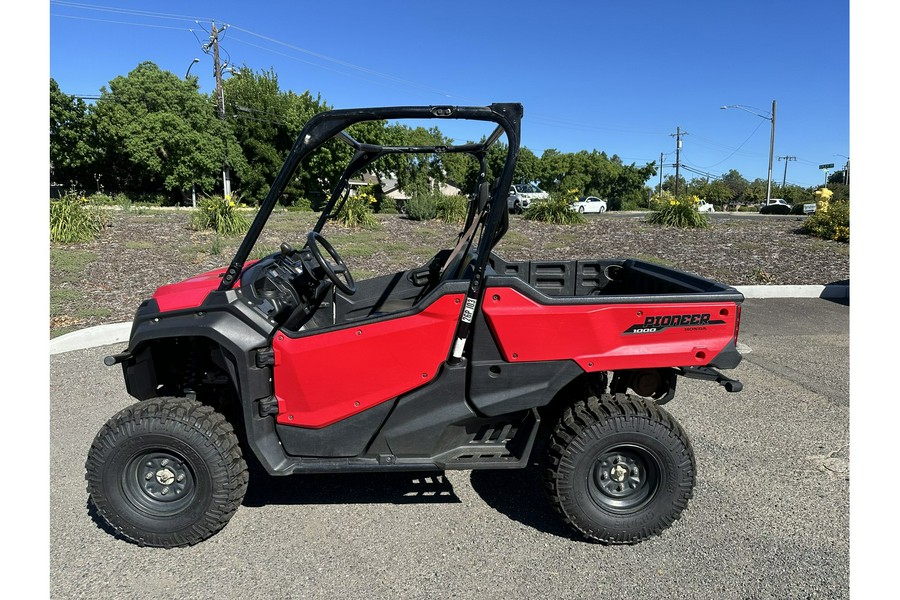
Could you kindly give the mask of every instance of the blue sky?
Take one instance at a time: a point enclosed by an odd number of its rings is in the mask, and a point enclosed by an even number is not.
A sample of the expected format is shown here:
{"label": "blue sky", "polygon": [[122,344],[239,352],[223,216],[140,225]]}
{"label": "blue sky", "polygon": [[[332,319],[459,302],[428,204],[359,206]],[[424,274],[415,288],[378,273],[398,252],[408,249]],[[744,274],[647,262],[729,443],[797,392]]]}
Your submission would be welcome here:
{"label": "blue sky", "polygon": [[[198,2],[97,0],[90,2],[49,1],[49,72],[67,94],[96,95],[109,80],[148,60],[183,77],[194,57],[202,60],[191,68],[205,92],[213,89],[212,58],[201,51],[212,22],[231,25],[222,38],[223,57],[256,70],[273,68],[283,89],[317,92],[333,107],[426,104],[481,104],[512,101],[524,104],[523,144],[538,154],[551,147],[565,152],[597,149],[639,164],[658,160],[664,152],[665,174],[674,173],[676,127],[685,131],[681,156],[687,178],[706,172],[715,177],[735,168],[749,180],[767,177],[772,101],[777,101],[773,181],[781,183],[787,164],[787,181],[806,187],[825,181],[818,164],[844,165],[849,155],[849,0],[724,2],[719,1],[614,3],[597,0],[553,3],[460,1],[444,3],[338,1],[334,2]],[[458,140],[481,132],[441,129]],[[743,105],[762,116],[740,109],[720,110],[722,105]],[[797,161],[778,161],[777,156],[795,156]]]}

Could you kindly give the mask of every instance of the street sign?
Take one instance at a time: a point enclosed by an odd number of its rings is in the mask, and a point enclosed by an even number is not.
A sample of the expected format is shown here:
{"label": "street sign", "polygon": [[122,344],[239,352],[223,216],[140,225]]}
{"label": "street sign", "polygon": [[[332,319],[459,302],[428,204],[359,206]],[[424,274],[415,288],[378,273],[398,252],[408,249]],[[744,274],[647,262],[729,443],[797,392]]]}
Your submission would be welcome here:
{"label": "street sign", "polygon": [[819,165],[818,169],[831,169],[834,167],[834,163],[830,163],[828,164],[823,164]]}

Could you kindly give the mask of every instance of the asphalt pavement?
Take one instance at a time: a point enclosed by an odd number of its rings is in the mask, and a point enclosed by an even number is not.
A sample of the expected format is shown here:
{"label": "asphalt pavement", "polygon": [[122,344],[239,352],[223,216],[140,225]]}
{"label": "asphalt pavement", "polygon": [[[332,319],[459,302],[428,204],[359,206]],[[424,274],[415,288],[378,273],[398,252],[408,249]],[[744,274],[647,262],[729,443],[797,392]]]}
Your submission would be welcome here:
{"label": "asphalt pavement", "polygon": [[120,367],[104,367],[102,358],[125,347],[121,344],[63,352],[50,356],[50,591],[53,598],[229,599],[262,598],[475,598],[501,595],[522,598],[653,598],[739,599],[848,598],[849,592],[849,300],[795,299],[746,299],[739,339],[752,350],[730,375],[744,382],[743,392],[731,394],[713,383],[681,379],[675,400],[665,406],[681,423],[693,442],[699,468],[695,494],[682,518],[660,536],[634,546],[608,547],[575,539],[550,509],[532,471],[450,472],[444,475],[339,475],[252,479],[245,501],[227,526],[214,537],[191,548],[169,550],[139,547],[110,535],[89,508],[84,479],[84,460],[95,433],[110,416],[133,401],[125,392]]}

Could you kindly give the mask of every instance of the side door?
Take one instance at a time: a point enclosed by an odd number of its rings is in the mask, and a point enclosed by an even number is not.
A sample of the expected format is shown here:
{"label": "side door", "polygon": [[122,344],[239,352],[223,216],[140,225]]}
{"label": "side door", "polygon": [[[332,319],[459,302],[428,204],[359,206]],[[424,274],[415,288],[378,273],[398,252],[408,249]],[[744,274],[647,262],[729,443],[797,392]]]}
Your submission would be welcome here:
{"label": "side door", "polygon": [[278,405],[277,424],[311,428],[322,428],[352,416],[428,383],[433,379],[448,356],[465,294],[449,293],[437,296],[430,303],[390,315],[308,333],[279,331],[272,342],[275,354],[274,385]]}

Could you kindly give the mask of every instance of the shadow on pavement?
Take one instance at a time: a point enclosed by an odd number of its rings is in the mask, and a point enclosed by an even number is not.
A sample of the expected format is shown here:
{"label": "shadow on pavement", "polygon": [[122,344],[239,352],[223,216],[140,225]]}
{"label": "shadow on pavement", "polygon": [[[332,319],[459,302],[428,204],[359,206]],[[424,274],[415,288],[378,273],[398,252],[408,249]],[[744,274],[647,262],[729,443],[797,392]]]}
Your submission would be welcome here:
{"label": "shadow on pavement", "polygon": [[398,504],[415,503],[460,503],[459,499],[445,475],[439,472],[415,473],[363,473],[293,475],[284,477],[274,477],[253,468],[243,506],[258,507],[268,505],[386,503]]}
{"label": "shadow on pavement", "polygon": [[537,466],[533,465],[525,469],[472,471],[470,480],[472,487],[488,505],[509,518],[541,532],[572,540],[585,541],[566,525],[553,509],[542,488],[542,483]]}

